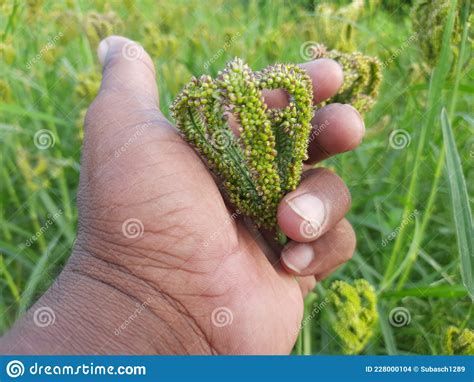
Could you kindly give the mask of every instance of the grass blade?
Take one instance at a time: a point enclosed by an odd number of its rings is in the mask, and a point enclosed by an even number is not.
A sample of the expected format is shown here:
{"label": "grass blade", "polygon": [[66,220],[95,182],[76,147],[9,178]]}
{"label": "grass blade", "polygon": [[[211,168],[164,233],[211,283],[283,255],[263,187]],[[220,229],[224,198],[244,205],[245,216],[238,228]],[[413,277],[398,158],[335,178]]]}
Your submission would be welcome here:
{"label": "grass blade", "polygon": [[463,283],[472,299],[474,299],[474,281],[473,276],[474,272],[473,268],[474,262],[472,258],[474,255],[474,236],[472,216],[466,184],[458,151],[455,143],[453,134],[446,110],[443,108],[441,114],[441,123],[446,154],[446,167],[455,226],[459,253],[461,260],[461,271]]}
{"label": "grass blade", "polygon": [[60,235],[58,235],[52,240],[50,242],[47,249],[41,256],[36,263],[34,268],[22,292],[21,299],[19,300],[18,315],[23,314],[30,306],[37,291],[37,287],[40,282],[47,278],[51,278],[47,271],[51,261],[51,255],[56,244],[57,246]]}
{"label": "grass blade", "polygon": [[[428,138],[432,136],[433,127],[436,125],[440,102],[443,97],[442,91],[451,66],[452,56],[450,43],[454,25],[456,5],[457,7],[457,1],[452,1],[450,7],[449,13],[444,27],[443,38],[438,62],[432,74],[428,91],[427,110],[425,114],[424,123],[421,129],[415,158],[408,191],[405,202],[405,207],[403,212],[402,221],[406,220],[411,212],[414,210],[416,205],[420,179],[420,165],[427,146]],[[403,248],[406,242],[407,230],[405,225],[400,231],[395,241],[392,251],[391,257],[386,269],[384,277],[384,285],[388,289],[395,279],[394,274],[399,266],[404,254]]]}
{"label": "grass blade", "polygon": [[0,103],[0,112],[5,113],[12,114],[21,117],[28,117],[34,120],[43,121],[47,122],[54,123],[67,127],[70,126],[68,122],[62,119],[54,117],[49,114],[35,110],[30,110],[18,104],[14,104]]}
{"label": "grass blade", "polygon": [[18,288],[13,279],[8,269],[5,265],[3,258],[3,255],[0,254],[0,275],[3,275],[6,283],[9,288],[11,293],[15,300],[16,301],[18,302],[20,298],[20,294]]}
{"label": "grass blade", "polygon": [[391,290],[383,292],[381,295],[382,298],[395,298],[400,299],[408,296],[422,298],[434,297],[437,298],[463,298],[468,296],[466,289],[463,285],[449,285],[431,286],[420,286],[411,288],[407,288],[399,290]]}
{"label": "grass blade", "polygon": [[399,353],[396,344],[393,332],[388,320],[385,318],[389,316],[388,315],[385,310],[385,308],[381,308],[380,303],[378,308],[380,320],[378,320],[383,337],[385,345],[386,350],[388,355],[396,355]]}

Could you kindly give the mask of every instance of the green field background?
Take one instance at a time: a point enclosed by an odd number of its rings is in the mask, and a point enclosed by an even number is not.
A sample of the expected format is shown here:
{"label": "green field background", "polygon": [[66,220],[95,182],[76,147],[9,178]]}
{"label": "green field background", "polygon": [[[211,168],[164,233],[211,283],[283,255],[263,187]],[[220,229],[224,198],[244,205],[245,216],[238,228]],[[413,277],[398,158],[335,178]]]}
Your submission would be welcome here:
{"label": "green field background", "polygon": [[[473,232],[469,222],[471,199],[456,200],[450,190],[449,173],[445,165],[445,148],[440,113],[445,106],[462,168],[457,167],[456,179],[463,179],[471,196],[474,188],[474,148],[472,107],[474,86],[471,59],[472,43],[466,16],[458,13],[454,20],[453,36],[442,42],[440,37],[450,18],[437,25],[427,24],[423,33],[414,35],[411,2],[375,1],[182,1],[0,1],[0,333],[5,332],[24,311],[48,288],[67,260],[74,242],[77,219],[75,200],[79,177],[83,114],[99,89],[101,70],[95,53],[99,40],[111,34],[122,34],[141,43],[156,63],[162,110],[169,116],[168,105],[191,76],[206,73],[214,75],[234,56],[242,57],[255,71],[275,62],[305,62],[308,58],[304,48],[316,42],[346,52],[357,51],[379,57],[383,67],[383,80],[377,104],[365,117],[367,132],[363,144],[356,150],[325,161],[322,165],[332,168],[347,182],[353,196],[353,207],[348,217],[357,232],[358,244],[355,258],[317,287],[306,303],[308,317],[294,351],[298,354],[339,354],[345,352],[338,341],[332,341],[331,317],[314,311],[314,307],[324,302],[326,291],[334,280],[352,281],[362,278],[374,286],[377,293],[379,320],[361,354],[444,354],[452,352],[446,339],[447,333],[470,329],[472,338],[472,303],[465,281],[473,269],[463,269],[472,255],[463,250],[460,235]],[[54,142],[45,148],[34,139],[41,130],[49,131]],[[446,52],[435,63],[426,55],[427,44]],[[394,322],[393,313],[408,312],[409,320],[401,325]],[[458,209],[469,212],[459,226],[455,219]]]}

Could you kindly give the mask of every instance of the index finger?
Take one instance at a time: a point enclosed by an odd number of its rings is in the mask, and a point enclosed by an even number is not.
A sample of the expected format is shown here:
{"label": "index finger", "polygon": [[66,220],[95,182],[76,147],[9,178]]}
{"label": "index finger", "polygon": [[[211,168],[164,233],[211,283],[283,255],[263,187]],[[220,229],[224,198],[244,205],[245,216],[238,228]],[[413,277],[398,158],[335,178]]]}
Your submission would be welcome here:
{"label": "index finger", "polygon": [[[323,58],[300,64],[299,66],[305,70],[311,79],[313,87],[313,103],[316,104],[333,96],[337,93],[343,82],[343,71],[340,65],[335,60]],[[274,90],[264,90],[263,94],[265,101],[270,108],[282,108],[288,105],[288,95],[283,89],[276,89]]]}

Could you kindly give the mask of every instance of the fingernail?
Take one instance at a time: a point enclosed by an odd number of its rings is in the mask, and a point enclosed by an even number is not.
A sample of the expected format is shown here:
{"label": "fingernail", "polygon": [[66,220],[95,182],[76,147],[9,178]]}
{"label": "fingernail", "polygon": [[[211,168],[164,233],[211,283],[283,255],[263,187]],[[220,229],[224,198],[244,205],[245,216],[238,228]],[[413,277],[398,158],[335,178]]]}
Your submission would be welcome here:
{"label": "fingernail", "polygon": [[343,104],[351,108],[355,113],[359,119],[362,127],[365,131],[365,124],[363,119],[359,111],[353,106],[349,104]]}
{"label": "fingernail", "polygon": [[324,203],[322,202],[320,198],[313,194],[308,193],[300,195],[288,200],[287,202],[289,206],[297,215],[303,219],[299,229],[302,236],[307,239],[313,239],[319,236],[326,217],[326,211]]}
{"label": "fingernail", "polygon": [[107,41],[107,39],[105,39],[101,41],[98,47],[97,52],[98,58],[101,65],[104,65],[107,55],[109,49],[109,45]]}
{"label": "fingernail", "polygon": [[312,262],[314,258],[314,253],[313,249],[311,245],[305,244],[298,244],[294,246],[286,247],[283,251],[282,256],[282,260],[288,268],[298,273],[300,273],[306,269]]}

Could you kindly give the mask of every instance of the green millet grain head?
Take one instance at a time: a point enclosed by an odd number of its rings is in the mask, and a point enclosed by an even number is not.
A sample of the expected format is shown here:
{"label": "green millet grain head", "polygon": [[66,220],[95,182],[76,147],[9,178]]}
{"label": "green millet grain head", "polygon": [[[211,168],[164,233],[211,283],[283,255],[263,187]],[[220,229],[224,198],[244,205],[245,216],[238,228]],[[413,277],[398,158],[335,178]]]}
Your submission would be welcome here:
{"label": "green millet grain head", "polygon": [[339,280],[332,283],[328,292],[329,308],[334,316],[330,321],[332,329],[337,336],[339,341],[343,344],[342,352],[346,354],[358,354],[363,350],[372,336],[375,325],[378,319],[378,315],[376,305],[377,301],[376,294],[373,287],[364,279],[355,280],[353,285]]}
{"label": "green millet grain head", "polygon": [[123,22],[117,14],[112,11],[105,13],[99,13],[94,11],[90,11],[85,15],[84,22],[84,29],[90,43],[93,47],[97,47],[100,41],[106,37],[114,34],[118,34],[121,30],[123,26]]}
{"label": "green millet grain head", "polygon": [[342,67],[344,74],[344,81],[339,91],[335,96],[318,106],[323,106],[330,103],[348,103],[355,107],[359,112],[364,113],[370,111],[374,104],[378,94],[382,78],[382,66],[378,58],[364,55],[360,52],[346,53],[340,52],[336,50],[327,50],[323,44],[318,44],[312,47],[312,59],[325,58],[333,59],[338,62]]}
{"label": "green millet grain head", "polygon": [[[435,67],[441,50],[444,28],[449,12],[451,4],[451,0],[416,0],[411,10],[411,18],[413,25],[413,29],[416,34],[418,44],[423,55],[424,61],[431,67]],[[456,60],[458,54],[457,49],[461,38],[460,17],[460,10],[463,6],[463,1],[459,0],[457,6],[453,33],[451,41],[453,54]]]}
{"label": "green millet grain head", "polygon": [[[308,141],[313,113],[312,101],[313,97],[311,80],[304,70],[294,65],[277,64],[255,73],[240,59],[236,58],[214,79],[208,76],[193,78],[176,98],[171,108],[172,115],[185,138],[205,159],[212,170],[222,179],[225,191],[229,199],[239,211],[253,218],[258,226],[270,229],[276,227],[276,214],[278,203],[285,194],[295,189],[300,180],[303,162],[306,158]],[[282,109],[268,109],[263,100],[262,89],[285,89],[289,95],[289,105]],[[234,134],[228,122],[229,113],[238,121],[238,135]]]}
{"label": "green millet grain head", "polygon": [[[238,57],[228,63],[225,69],[214,79],[207,75],[192,79],[176,98],[171,108],[171,112],[183,136],[201,155],[210,167],[222,180],[224,190],[229,200],[240,211],[253,219],[257,226],[269,229],[276,228],[276,216],[278,204],[283,196],[297,187],[302,173],[303,161],[307,159],[308,138],[311,131],[311,121],[315,109],[331,102],[350,103],[362,112],[370,109],[377,94],[381,78],[379,60],[358,53],[346,54],[335,51],[328,52],[322,44],[314,54],[338,60],[343,67],[345,75],[344,83],[339,93],[324,104],[313,106],[312,81],[304,70],[293,64],[275,64],[255,73]],[[263,89],[284,89],[289,97],[289,105],[280,109],[269,109],[262,98]],[[234,133],[229,123],[229,115],[237,121],[238,134]]]}
{"label": "green millet grain head", "polygon": [[76,96],[79,100],[85,100],[90,103],[95,98],[98,93],[100,86],[101,80],[101,76],[100,72],[94,71],[79,73],[77,76],[77,83],[75,87],[74,92]]}

